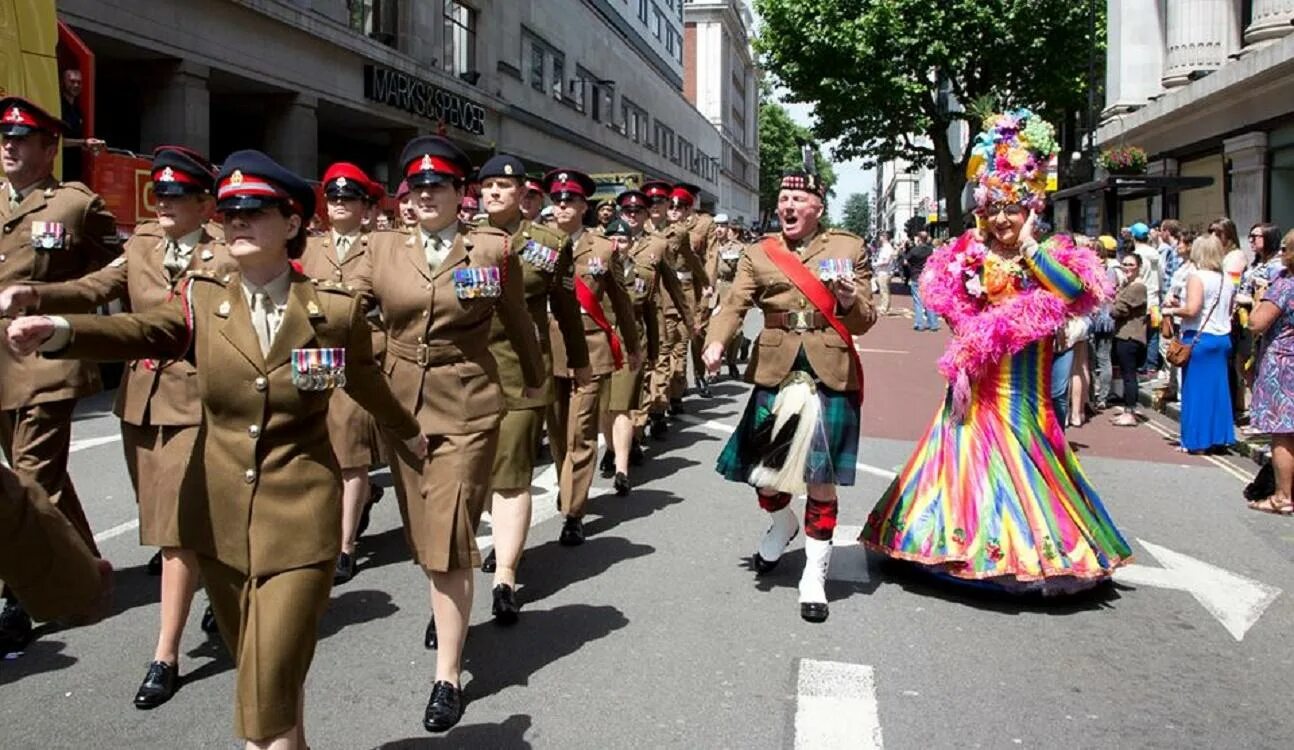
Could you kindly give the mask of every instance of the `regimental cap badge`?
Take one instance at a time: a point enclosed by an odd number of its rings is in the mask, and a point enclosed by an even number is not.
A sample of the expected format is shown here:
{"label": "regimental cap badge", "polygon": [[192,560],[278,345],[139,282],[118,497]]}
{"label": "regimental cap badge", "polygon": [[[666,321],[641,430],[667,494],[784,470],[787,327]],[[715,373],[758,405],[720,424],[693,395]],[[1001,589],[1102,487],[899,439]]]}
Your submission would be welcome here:
{"label": "regimental cap badge", "polygon": [[339,188],[345,188],[348,183],[346,177],[341,176],[336,179],[334,184]]}
{"label": "regimental cap badge", "polygon": [[424,154],[420,163],[420,167],[421,171],[434,171],[434,164],[430,154]]}
{"label": "regimental cap badge", "polygon": [[558,181],[564,183],[569,181],[569,176],[567,172],[563,172],[558,174]]}
{"label": "regimental cap badge", "polygon": [[23,118],[22,113],[19,107],[14,106],[6,113],[5,120],[11,122],[21,122]]}
{"label": "regimental cap badge", "polygon": [[244,179],[241,170],[235,170],[231,175],[229,179],[229,184],[237,186],[242,184]]}
{"label": "regimental cap badge", "polygon": [[175,181],[175,176],[173,168],[168,166],[163,169],[158,179],[163,182],[171,182]]}
{"label": "regimental cap badge", "polygon": [[505,164],[503,170],[506,175],[510,176],[514,174],[513,168],[511,164]]}

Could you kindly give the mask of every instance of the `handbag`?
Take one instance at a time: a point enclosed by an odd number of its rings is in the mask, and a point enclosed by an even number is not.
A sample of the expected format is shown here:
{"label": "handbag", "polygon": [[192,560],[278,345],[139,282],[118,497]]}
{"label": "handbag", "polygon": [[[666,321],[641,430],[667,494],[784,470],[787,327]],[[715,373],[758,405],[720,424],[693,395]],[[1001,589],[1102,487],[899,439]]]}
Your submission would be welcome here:
{"label": "handbag", "polygon": [[[1185,366],[1189,360],[1194,344],[1183,344],[1173,331],[1171,320],[1166,315],[1161,322],[1161,337],[1166,335],[1170,338],[1164,355],[1166,360],[1172,365],[1180,368]],[[1223,290],[1220,286],[1218,295],[1208,313],[1201,319],[1206,322],[1210,319],[1223,294]],[[1227,283],[1225,276],[1221,283]]]}

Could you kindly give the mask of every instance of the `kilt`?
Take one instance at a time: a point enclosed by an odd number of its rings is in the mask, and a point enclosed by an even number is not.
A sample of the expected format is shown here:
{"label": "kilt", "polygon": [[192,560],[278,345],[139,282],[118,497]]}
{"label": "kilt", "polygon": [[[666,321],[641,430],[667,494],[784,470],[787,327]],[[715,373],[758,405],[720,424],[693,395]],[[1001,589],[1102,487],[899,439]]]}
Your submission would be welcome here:
{"label": "kilt", "polygon": [[135,425],[122,421],[121,430],[127,467],[136,495],[138,507],[140,545],[172,548],[180,546],[178,516],[180,488],[195,442],[198,426],[143,426]]}
{"label": "kilt", "polygon": [[504,414],[499,429],[499,441],[493,464],[491,482],[493,491],[530,489],[544,419],[545,406],[532,408],[511,409]]}
{"label": "kilt", "polygon": [[[827,388],[820,382],[815,383],[821,409],[818,439],[814,440],[806,466],[805,481],[810,484],[833,484],[839,486],[852,486],[855,482],[857,456],[861,425],[861,406],[857,392],[841,392]],[[750,438],[765,421],[773,418],[772,407],[780,389],[756,385],[739,424],[717,460],[716,471],[730,481],[749,483],[748,478],[761,459]],[[793,368],[813,376],[813,371],[802,348]]]}

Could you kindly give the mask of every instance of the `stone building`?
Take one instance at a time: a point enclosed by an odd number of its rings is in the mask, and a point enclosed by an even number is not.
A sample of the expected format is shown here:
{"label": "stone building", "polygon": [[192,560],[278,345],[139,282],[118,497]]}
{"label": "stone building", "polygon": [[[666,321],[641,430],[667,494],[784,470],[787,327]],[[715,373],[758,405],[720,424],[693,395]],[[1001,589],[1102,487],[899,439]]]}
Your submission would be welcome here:
{"label": "stone building", "polygon": [[1165,207],[1159,198],[1128,201],[1122,205],[1121,224],[1173,215],[1198,230],[1218,216],[1229,215],[1244,233],[1255,221],[1273,221],[1284,229],[1294,226],[1294,35],[1294,0],[1108,0],[1106,106],[1097,138],[1100,148],[1122,145],[1140,146],[1150,154],[1150,175],[1213,177],[1213,185],[1170,196]]}

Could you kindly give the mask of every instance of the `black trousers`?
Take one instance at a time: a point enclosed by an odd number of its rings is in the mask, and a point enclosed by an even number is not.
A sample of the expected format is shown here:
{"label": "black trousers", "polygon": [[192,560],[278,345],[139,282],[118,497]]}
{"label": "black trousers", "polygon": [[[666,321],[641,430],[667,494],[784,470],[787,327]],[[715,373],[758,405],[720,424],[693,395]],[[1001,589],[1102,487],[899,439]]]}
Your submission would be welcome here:
{"label": "black trousers", "polygon": [[1138,382],[1137,378],[1138,366],[1144,357],[1147,348],[1145,343],[1133,340],[1116,338],[1114,342],[1114,358],[1120,369],[1123,387],[1123,396],[1124,406],[1131,410],[1135,408],[1138,402]]}

